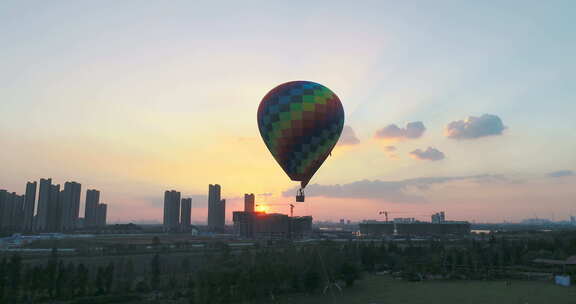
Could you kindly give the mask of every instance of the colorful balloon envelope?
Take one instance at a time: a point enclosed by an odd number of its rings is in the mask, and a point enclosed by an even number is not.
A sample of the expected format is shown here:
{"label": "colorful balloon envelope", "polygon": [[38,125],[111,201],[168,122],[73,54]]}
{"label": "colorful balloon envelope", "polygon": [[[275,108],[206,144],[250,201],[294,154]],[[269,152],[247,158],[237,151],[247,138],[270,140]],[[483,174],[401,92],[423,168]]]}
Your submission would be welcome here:
{"label": "colorful balloon envelope", "polygon": [[268,149],[287,175],[294,181],[301,181],[301,188],[304,188],[331,152],[338,141],[344,125],[344,110],[339,98],[328,88],[320,84],[308,81],[293,81],[279,85],[266,94],[260,103],[258,110],[258,125],[260,133]]}

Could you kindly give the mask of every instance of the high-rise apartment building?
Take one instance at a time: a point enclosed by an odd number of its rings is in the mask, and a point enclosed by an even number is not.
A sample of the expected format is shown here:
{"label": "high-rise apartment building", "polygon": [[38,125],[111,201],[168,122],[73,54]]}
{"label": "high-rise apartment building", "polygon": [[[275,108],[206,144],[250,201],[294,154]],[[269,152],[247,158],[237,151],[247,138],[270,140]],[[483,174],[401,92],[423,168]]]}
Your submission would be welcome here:
{"label": "high-rise apartment building", "polygon": [[36,219],[36,231],[43,232],[52,232],[59,231],[61,227],[60,223],[61,219],[61,215],[62,201],[60,193],[60,185],[53,185],[51,179],[41,179],[40,181],[38,205],[38,209]]}
{"label": "high-rise apartment building", "polygon": [[191,215],[192,199],[190,198],[183,198],[181,201],[181,210],[180,223],[182,231],[188,231],[191,225]]}
{"label": "high-rise apartment building", "polygon": [[5,190],[0,190],[0,230],[8,232],[22,231],[23,223],[22,219],[23,217],[24,195],[18,195],[14,192],[9,192]]}
{"label": "high-rise apartment building", "polygon": [[16,195],[16,193],[14,193],[14,206],[12,212],[12,216],[10,228],[11,228],[11,231],[15,231],[19,232],[22,231],[24,222],[23,223],[24,212],[25,196],[23,195]]}
{"label": "high-rise apartment building", "polygon": [[[7,190],[0,190],[0,221],[2,221],[5,213],[6,207],[6,203],[8,195],[8,194]],[[2,229],[2,225],[0,223],[0,229]]]}
{"label": "high-rise apartment building", "polygon": [[164,230],[174,232],[179,230],[180,224],[180,205],[181,193],[172,189],[171,191],[165,191],[164,200],[164,211],[163,222]]}
{"label": "high-rise apartment building", "polygon": [[23,231],[29,232],[34,230],[34,218],[35,206],[36,194],[37,182],[27,182],[26,186],[25,199],[23,214]]}
{"label": "high-rise apartment building", "polygon": [[85,206],[84,227],[97,227],[97,210],[100,198],[100,193],[98,190],[90,189],[86,192]]}
{"label": "high-rise apartment building", "polygon": [[208,207],[208,228],[213,231],[223,231],[225,227],[225,200],[221,199],[221,189],[220,185],[216,184],[215,185],[209,184]]}
{"label": "high-rise apartment building", "polygon": [[252,192],[252,194],[245,194],[244,197],[244,211],[247,212],[254,212],[255,210],[255,196]]}
{"label": "high-rise apartment building", "polygon": [[[0,189],[0,230],[10,232],[53,232],[70,231],[78,228],[79,224],[81,185],[76,182],[66,182],[62,188],[58,185],[52,184],[52,179],[41,179],[38,194],[37,212],[35,216],[37,182],[27,182],[25,195],[20,195]],[[99,227],[106,225],[107,205],[99,206],[99,192],[95,190],[88,190],[86,198],[86,213],[89,223],[88,227]]]}
{"label": "high-rise apartment building", "polygon": [[225,227],[225,223],[226,207],[226,199],[221,199],[218,211],[218,216],[217,227],[221,230],[223,231]]}
{"label": "high-rise apartment building", "polygon": [[50,206],[49,208],[50,200],[50,189],[52,180],[49,178],[47,179],[40,179],[39,191],[38,198],[38,206],[36,219],[35,223],[36,231],[42,232],[46,231],[48,223],[49,214]]}
{"label": "high-rise apartment building", "polygon": [[60,218],[60,226],[61,230],[66,231],[72,230],[76,228],[78,221],[80,204],[81,184],[74,182],[66,182],[64,186],[64,190],[62,192],[62,196],[60,199],[61,203],[60,207],[61,211]]}
{"label": "high-rise apartment building", "polygon": [[47,218],[46,226],[44,230],[48,232],[55,232],[60,231],[61,225],[61,215],[62,197],[60,189],[60,185],[54,185],[50,184],[50,190],[49,194]]}
{"label": "high-rise apartment building", "polygon": [[98,204],[96,214],[96,226],[102,228],[106,226],[107,220],[106,222],[107,214],[107,204]]}
{"label": "high-rise apartment building", "polygon": [[11,193],[8,192],[5,196],[3,203],[3,208],[2,218],[0,218],[0,228],[4,231],[11,231],[14,220],[13,216],[15,211],[16,199],[17,194],[13,192]]}

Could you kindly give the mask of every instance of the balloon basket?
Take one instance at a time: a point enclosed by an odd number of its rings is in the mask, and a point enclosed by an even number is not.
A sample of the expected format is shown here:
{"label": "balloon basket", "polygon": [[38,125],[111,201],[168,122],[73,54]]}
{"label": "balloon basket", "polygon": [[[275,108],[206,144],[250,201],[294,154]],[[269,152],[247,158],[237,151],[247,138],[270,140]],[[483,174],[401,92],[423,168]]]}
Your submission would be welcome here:
{"label": "balloon basket", "polygon": [[304,202],[305,200],[305,196],[303,190],[304,189],[300,189],[299,188],[298,193],[296,196],[296,202]]}

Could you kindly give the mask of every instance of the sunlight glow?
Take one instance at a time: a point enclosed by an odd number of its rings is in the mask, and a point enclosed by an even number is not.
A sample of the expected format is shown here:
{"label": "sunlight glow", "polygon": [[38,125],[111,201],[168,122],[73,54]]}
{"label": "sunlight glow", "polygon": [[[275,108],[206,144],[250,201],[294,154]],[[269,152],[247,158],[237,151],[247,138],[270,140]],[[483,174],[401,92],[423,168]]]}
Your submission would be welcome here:
{"label": "sunlight glow", "polygon": [[256,205],[255,209],[257,212],[261,212],[268,213],[270,210],[270,206],[259,204],[257,205]]}

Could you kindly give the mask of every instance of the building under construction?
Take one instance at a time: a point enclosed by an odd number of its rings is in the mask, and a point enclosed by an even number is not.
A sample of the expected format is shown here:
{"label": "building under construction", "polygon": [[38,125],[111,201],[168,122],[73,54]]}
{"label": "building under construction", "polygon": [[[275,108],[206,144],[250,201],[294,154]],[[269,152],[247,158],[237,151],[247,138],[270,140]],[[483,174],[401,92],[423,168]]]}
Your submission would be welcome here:
{"label": "building under construction", "polygon": [[294,205],[290,204],[290,216],[283,214],[274,213],[268,214],[264,212],[255,212],[255,205],[254,194],[245,194],[245,210],[241,211],[233,212],[234,232],[236,236],[244,238],[267,238],[294,239],[303,238],[311,234],[312,230],[312,216],[296,217],[292,216]]}
{"label": "building under construction", "polygon": [[456,235],[460,235],[469,234],[471,230],[471,226],[469,222],[463,221],[445,221],[445,212],[441,212],[432,215],[432,222],[424,222],[418,221],[412,218],[398,218],[393,221],[365,221],[359,224],[360,232],[363,235],[374,236],[390,236],[394,235],[403,236],[433,236]]}
{"label": "building under construction", "polygon": [[233,213],[234,231],[235,235],[244,238],[269,238],[294,239],[306,237],[312,233],[312,216],[296,217],[291,217],[287,215],[275,213],[269,214],[262,212],[253,212],[239,211]]}

